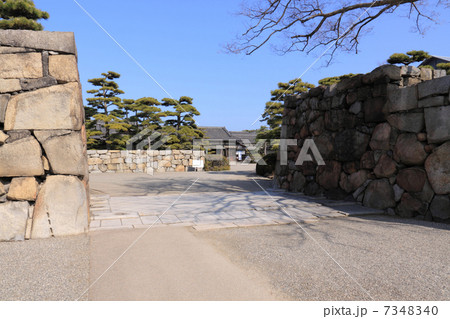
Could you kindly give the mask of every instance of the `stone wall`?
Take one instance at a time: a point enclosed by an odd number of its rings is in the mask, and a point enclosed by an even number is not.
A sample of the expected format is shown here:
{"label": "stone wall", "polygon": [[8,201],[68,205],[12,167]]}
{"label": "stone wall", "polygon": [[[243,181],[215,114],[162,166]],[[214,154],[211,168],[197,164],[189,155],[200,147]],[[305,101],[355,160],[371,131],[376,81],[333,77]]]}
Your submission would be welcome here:
{"label": "stone wall", "polygon": [[84,125],[84,112],[77,65],[77,55],[73,33],[13,30],[0,30],[0,241],[29,239],[78,234],[88,230],[89,201],[88,186],[88,170],[86,152],[86,137]]}
{"label": "stone wall", "polygon": [[[298,191],[310,195],[324,195],[330,198],[356,200],[367,206],[386,210],[388,214],[450,222],[450,106],[449,100],[450,78],[440,71],[384,65],[367,74],[358,76],[327,87],[317,87],[304,94],[286,99],[281,137],[285,139],[296,139],[298,144],[288,148],[288,165],[277,163],[275,180],[279,187],[292,191]],[[323,167],[311,162],[305,162],[299,167],[295,163],[305,139],[313,139],[326,163]]]}
{"label": "stone wall", "polygon": [[89,173],[118,173],[116,172],[133,173],[138,172],[151,174],[161,172],[184,172],[193,167],[193,160],[205,160],[205,155],[204,151],[183,150],[135,150],[131,151],[105,150],[88,150]]}

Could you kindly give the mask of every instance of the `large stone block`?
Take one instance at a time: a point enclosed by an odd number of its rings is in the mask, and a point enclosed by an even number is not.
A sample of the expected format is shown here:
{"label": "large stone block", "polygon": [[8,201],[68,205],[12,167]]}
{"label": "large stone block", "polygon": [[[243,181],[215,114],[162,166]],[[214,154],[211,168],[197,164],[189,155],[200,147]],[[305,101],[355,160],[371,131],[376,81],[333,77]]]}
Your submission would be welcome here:
{"label": "large stone block", "polygon": [[389,115],[387,119],[390,125],[402,131],[418,133],[422,131],[424,127],[424,117],[423,113],[400,113],[396,114]]}
{"label": "large stone block", "polygon": [[425,121],[427,134],[427,138],[429,143],[439,143],[444,142],[450,139],[450,105],[439,107],[432,107],[424,109],[425,117]]}
{"label": "large stone block", "polygon": [[49,72],[50,76],[54,77],[59,82],[75,82],[79,80],[79,77],[76,57],[73,55],[53,55],[49,57]]}
{"label": "large stone block", "polygon": [[377,180],[373,180],[367,187],[364,195],[363,204],[364,206],[381,209],[385,209],[391,207],[395,207],[396,204],[394,196],[394,192],[392,187],[387,179],[379,179]]}
{"label": "large stone block", "polygon": [[318,167],[316,179],[318,184],[322,186],[326,189],[332,189],[337,188],[341,171],[341,164],[336,161],[328,161],[326,164]]}
{"label": "large stone block", "polygon": [[3,123],[5,119],[6,108],[10,98],[10,95],[8,94],[2,94],[4,95],[0,95],[0,123]]}
{"label": "large stone block", "polygon": [[423,163],[427,157],[427,153],[425,152],[424,147],[417,139],[416,134],[410,133],[404,133],[399,136],[396,142],[394,150],[395,157],[400,161],[405,164],[410,165],[419,165]]}
{"label": "large stone block", "polygon": [[44,50],[62,52],[76,55],[76,48],[74,36],[73,32],[57,32],[41,31],[17,30],[0,30],[0,42],[2,45]]}
{"label": "large stone block", "polygon": [[382,154],[377,164],[374,169],[374,172],[377,177],[390,177],[394,175],[396,171],[396,163],[391,157],[386,154]]}
{"label": "large stone block", "polygon": [[21,79],[20,82],[23,91],[27,91],[46,87],[52,86],[57,84],[57,80],[52,77],[46,76],[48,77],[44,77],[35,79]]}
{"label": "large stone block", "polygon": [[47,238],[53,236],[60,236],[81,234],[87,231],[88,227],[88,203],[86,190],[83,184],[77,177],[71,176],[62,176],[56,175],[54,176],[48,176],[38,195],[34,211],[31,238]]}
{"label": "large stone block", "polygon": [[87,174],[87,161],[83,143],[80,132],[73,132],[66,130],[49,130],[41,131],[37,130],[33,132],[43,146],[49,162],[51,170],[54,174],[63,174],[83,176]]}
{"label": "large stone block", "polygon": [[387,104],[389,112],[393,113],[394,112],[403,111],[413,109],[418,107],[417,86],[410,86],[406,87],[397,89],[392,89],[388,91],[388,95]]}
{"label": "large stone block", "polygon": [[363,105],[364,107],[364,118],[365,122],[372,122],[374,123],[381,122],[385,121],[387,113],[388,113],[386,105],[386,99],[383,97],[377,97],[365,101]]}
{"label": "large stone block", "polygon": [[1,79],[0,77],[0,93],[7,93],[19,91],[21,90],[21,87],[19,79]]}
{"label": "large stone block", "polygon": [[432,154],[429,156],[425,162],[425,167],[427,175],[432,187],[436,194],[449,194],[450,192],[450,140],[434,150]]}
{"label": "large stone block", "polygon": [[450,89],[450,76],[446,76],[438,78],[432,80],[423,82],[419,84],[418,85],[418,95],[419,99],[421,99],[431,95],[448,94],[448,93]]}
{"label": "large stone block", "polygon": [[0,204],[0,241],[20,240],[24,240],[28,215],[29,204],[25,201],[20,202],[8,202]]}
{"label": "large stone block", "polygon": [[36,198],[38,190],[38,183],[34,177],[16,177],[18,178],[13,178],[7,195],[7,198],[11,200],[26,201],[34,201]]}
{"label": "large stone block", "polygon": [[372,136],[369,144],[372,150],[389,150],[390,148],[390,144],[391,126],[387,123],[381,123],[376,126],[372,134]]}
{"label": "large stone block", "polygon": [[432,202],[430,207],[430,211],[434,219],[438,221],[448,221],[450,218],[450,200],[448,196],[440,195],[436,195],[438,196],[435,196]]}
{"label": "large stone block", "polygon": [[400,170],[397,176],[397,184],[403,189],[409,192],[421,192],[423,189],[426,182],[427,178],[425,171],[416,167],[408,168]]}
{"label": "large stone block", "polygon": [[43,165],[41,157],[42,153],[39,143],[32,136],[21,139],[14,142],[5,144],[0,147],[0,176],[36,176],[43,175],[44,173]]}
{"label": "large stone block", "polygon": [[42,60],[41,53],[22,53],[18,54],[0,54],[0,76],[5,79],[30,78],[39,78],[43,76]]}
{"label": "large stone block", "polygon": [[337,134],[334,140],[334,146],[333,146],[335,154],[337,160],[342,161],[348,161],[359,160],[366,151],[367,147],[369,143],[370,136],[366,134],[360,132],[354,129],[349,129],[338,133]]}
{"label": "large stone block", "polygon": [[383,65],[374,69],[371,73],[365,74],[362,78],[362,84],[384,83],[388,83],[392,81],[397,81],[401,80],[401,70],[399,66],[389,65]]}
{"label": "large stone block", "polygon": [[54,86],[20,94],[12,97],[8,104],[5,120],[5,130],[24,129],[68,129],[79,130],[81,129],[83,117],[81,91],[78,83],[69,83],[67,84]]}

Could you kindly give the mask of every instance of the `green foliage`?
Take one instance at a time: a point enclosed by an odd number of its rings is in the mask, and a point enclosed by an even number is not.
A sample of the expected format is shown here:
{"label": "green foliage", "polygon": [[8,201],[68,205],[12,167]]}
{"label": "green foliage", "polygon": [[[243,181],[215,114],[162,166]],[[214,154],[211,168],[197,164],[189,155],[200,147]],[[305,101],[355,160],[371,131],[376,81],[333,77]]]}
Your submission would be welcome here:
{"label": "green foliage", "polygon": [[401,64],[408,65],[415,62],[420,62],[430,57],[430,56],[427,52],[420,50],[414,50],[406,52],[406,54],[400,53],[395,53],[391,55],[387,61],[390,64]]}
{"label": "green foliage", "polygon": [[206,159],[205,161],[204,170],[207,171],[219,171],[230,170],[230,166],[228,158],[224,156],[223,155],[221,159]]}
{"label": "green foliage", "polygon": [[203,131],[198,128],[193,117],[201,115],[200,113],[192,104],[193,99],[191,97],[183,96],[178,100],[167,98],[162,98],[163,106],[172,108],[171,109],[160,114],[168,119],[164,121],[164,125],[162,129],[163,134],[168,135],[169,139],[167,145],[172,149],[188,149],[192,148],[192,141],[196,138],[202,138],[204,135]]}
{"label": "green foliage", "polygon": [[328,86],[339,82],[344,79],[351,78],[359,74],[348,73],[350,74],[340,75],[342,76],[328,77],[324,78],[318,81],[319,84],[322,85]]}
{"label": "green foliage", "polygon": [[31,30],[38,31],[43,30],[43,26],[39,23],[36,20],[49,18],[49,14],[36,8],[34,2],[31,0],[0,0],[0,29],[14,29]]}
{"label": "green foliage", "polygon": [[[87,132],[89,146],[94,146],[98,148],[115,149],[124,149],[128,138],[124,135],[132,125],[123,119],[124,113],[119,109],[112,109],[115,107],[120,107],[122,100],[117,96],[125,93],[119,89],[119,85],[113,80],[120,78],[120,74],[109,70],[107,73],[102,73],[102,77],[90,79],[87,81],[98,88],[86,91],[95,97],[87,98],[89,107],[85,114],[90,117],[87,121],[89,129]],[[105,129],[105,133],[95,130],[96,123],[100,123]],[[98,136],[97,141],[93,141],[93,136]]]}
{"label": "green foliage", "polygon": [[430,65],[422,65],[424,66],[419,66],[420,69],[424,68],[425,69],[429,69],[434,70],[434,68]]}
{"label": "green foliage", "polygon": [[266,155],[260,160],[259,160],[256,166],[256,173],[257,175],[267,177],[273,175],[275,168],[277,157],[277,153],[270,153]]}
{"label": "green foliage", "polygon": [[264,139],[262,138],[276,139],[280,139],[282,116],[284,108],[284,99],[289,96],[302,93],[307,91],[311,88],[314,88],[314,85],[306,82],[304,82],[300,79],[296,79],[285,83],[280,82],[277,89],[271,91],[271,101],[267,102],[265,108],[261,121],[266,122],[270,128],[269,130],[265,130],[259,133],[258,134],[257,138]]}
{"label": "green foliage", "polygon": [[450,75],[450,63],[440,63],[435,66],[439,69],[441,69],[446,70],[446,74],[449,75]]}

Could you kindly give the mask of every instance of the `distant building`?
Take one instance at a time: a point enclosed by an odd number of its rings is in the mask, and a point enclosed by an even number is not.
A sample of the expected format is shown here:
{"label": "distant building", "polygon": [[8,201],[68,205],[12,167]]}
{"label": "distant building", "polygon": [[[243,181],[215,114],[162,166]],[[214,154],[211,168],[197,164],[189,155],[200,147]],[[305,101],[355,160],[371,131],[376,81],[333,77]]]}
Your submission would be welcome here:
{"label": "distant building", "polygon": [[253,145],[256,144],[256,137],[257,133],[254,131],[228,131],[226,127],[208,126],[198,127],[205,132],[204,139],[208,139],[213,146],[214,144],[214,149],[216,149],[216,153],[221,154],[231,159],[235,158],[239,161],[245,160],[244,159],[251,154],[250,153],[247,148],[249,144]]}
{"label": "distant building", "polygon": [[442,63],[450,63],[450,57],[436,56],[431,55],[431,57],[423,61],[420,65],[421,66],[429,65],[436,69],[437,68],[437,64]]}

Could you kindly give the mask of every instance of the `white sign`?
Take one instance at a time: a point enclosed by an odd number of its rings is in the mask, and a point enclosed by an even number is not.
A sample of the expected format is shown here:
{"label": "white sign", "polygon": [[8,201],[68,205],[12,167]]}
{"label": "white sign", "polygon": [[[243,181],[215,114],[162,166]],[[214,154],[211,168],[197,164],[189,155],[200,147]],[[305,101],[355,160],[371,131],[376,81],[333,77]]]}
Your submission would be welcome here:
{"label": "white sign", "polygon": [[193,167],[196,168],[202,168],[204,167],[204,163],[203,160],[193,160]]}

